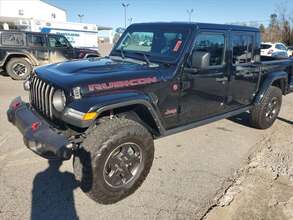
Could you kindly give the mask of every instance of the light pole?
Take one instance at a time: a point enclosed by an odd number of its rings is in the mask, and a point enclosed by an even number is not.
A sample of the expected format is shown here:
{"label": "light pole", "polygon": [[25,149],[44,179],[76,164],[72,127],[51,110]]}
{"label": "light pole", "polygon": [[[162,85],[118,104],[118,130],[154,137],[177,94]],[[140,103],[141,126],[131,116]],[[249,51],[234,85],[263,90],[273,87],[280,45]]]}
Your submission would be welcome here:
{"label": "light pole", "polygon": [[189,22],[191,22],[191,16],[194,11],[194,9],[189,9],[191,10],[187,9],[187,11],[189,18]]}
{"label": "light pole", "polygon": [[130,26],[132,24],[133,20],[133,18],[131,16],[128,20]]}
{"label": "light pole", "polygon": [[122,5],[124,9],[124,24],[126,29],[127,23],[127,17],[126,13],[127,11],[127,7],[131,4],[127,3],[128,4],[122,3]]}
{"label": "light pole", "polygon": [[84,14],[78,14],[80,24],[81,22],[82,24],[82,19],[84,16]]}

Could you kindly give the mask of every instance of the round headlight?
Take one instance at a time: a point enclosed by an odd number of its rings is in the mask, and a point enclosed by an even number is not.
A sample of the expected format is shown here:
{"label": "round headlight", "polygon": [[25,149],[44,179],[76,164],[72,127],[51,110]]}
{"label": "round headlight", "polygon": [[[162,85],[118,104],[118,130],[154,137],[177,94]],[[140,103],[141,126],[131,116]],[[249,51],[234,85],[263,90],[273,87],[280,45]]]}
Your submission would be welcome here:
{"label": "round headlight", "polygon": [[66,98],[64,92],[61,90],[56,90],[53,95],[53,105],[56,110],[60,112],[63,111],[66,103]]}

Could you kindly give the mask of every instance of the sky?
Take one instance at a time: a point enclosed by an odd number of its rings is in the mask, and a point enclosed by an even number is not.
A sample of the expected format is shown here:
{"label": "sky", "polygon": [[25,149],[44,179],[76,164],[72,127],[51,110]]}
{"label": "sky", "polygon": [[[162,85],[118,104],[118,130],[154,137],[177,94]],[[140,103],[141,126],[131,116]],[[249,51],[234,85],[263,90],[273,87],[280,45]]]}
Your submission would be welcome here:
{"label": "sky", "polygon": [[[62,8],[67,11],[68,21],[77,22],[79,21],[78,14],[84,14],[82,21],[86,23],[93,23],[104,26],[109,26],[114,28],[119,27],[124,27],[124,11],[122,5],[123,2],[129,4],[127,11],[127,19],[132,18],[132,23],[143,22],[166,21],[188,21],[189,17],[188,16],[187,10],[193,9],[192,17],[192,21],[198,22],[217,23],[224,23],[245,22],[256,21],[260,23],[268,24],[270,14],[274,13],[280,2],[286,5],[288,13],[293,13],[293,0],[43,0],[46,2]],[[129,25],[129,20],[127,22]]]}

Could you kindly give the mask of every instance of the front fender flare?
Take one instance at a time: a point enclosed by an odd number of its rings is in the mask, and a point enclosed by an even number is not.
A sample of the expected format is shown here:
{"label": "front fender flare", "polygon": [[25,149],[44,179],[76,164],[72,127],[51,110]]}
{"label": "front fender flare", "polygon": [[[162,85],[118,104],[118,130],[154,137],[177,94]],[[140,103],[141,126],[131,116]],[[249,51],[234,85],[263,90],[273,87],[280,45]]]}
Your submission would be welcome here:
{"label": "front fender flare", "polygon": [[136,92],[129,92],[127,93],[110,94],[98,96],[86,97],[80,100],[77,100],[69,104],[68,107],[83,112],[97,112],[99,116],[103,112],[110,110],[134,105],[142,105],[148,109],[153,118],[160,133],[162,134],[165,132],[164,127],[160,118],[159,113],[150,97]]}

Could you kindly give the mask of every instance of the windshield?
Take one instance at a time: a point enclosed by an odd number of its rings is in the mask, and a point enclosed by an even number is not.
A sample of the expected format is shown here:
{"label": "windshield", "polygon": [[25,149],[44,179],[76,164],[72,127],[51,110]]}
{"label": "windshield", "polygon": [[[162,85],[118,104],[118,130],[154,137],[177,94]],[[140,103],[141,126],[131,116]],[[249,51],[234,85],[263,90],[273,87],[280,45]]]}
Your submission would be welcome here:
{"label": "windshield", "polygon": [[144,30],[143,28],[137,29],[138,28],[133,28],[127,31],[122,35],[122,39],[119,41],[114,50],[115,52],[120,53],[122,52],[126,57],[133,57],[133,55],[144,54],[149,55],[149,59],[152,60],[160,59],[161,60],[174,61],[178,57],[184,46],[187,39],[189,29],[182,29],[180,30],[157,28],[150,29],[150,28]]}

